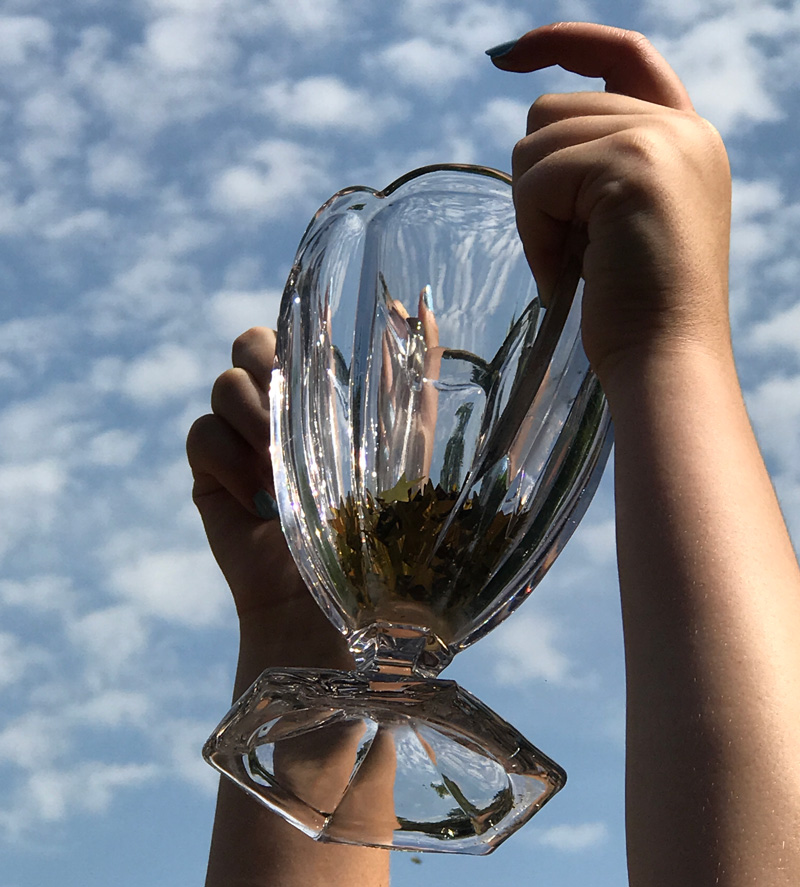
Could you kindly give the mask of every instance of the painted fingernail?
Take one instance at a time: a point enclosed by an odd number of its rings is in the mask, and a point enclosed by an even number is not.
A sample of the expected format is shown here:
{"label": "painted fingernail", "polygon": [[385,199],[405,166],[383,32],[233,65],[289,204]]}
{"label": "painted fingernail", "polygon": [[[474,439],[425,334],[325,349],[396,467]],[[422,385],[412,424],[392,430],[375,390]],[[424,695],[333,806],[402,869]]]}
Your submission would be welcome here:
{"label": "painted fingernail", "polygon": [[424,305],[429,311],[433,311],[432,293],[430,285],[427,285],[422,289],[421,294],[422,300]]}
{"label": "painted fingernail", "polygon": [[263,520],[268,521],[275,519],[279,517],[279,512],[276,500],[264,489],[260,489],[253,497],[253,502],[257,513]]}
{"label": "painted fingernail", "polygon": [[494,46],[484,52],[493,60],[497,59],[510,53],[520,40],[517,39],[510,41]]}

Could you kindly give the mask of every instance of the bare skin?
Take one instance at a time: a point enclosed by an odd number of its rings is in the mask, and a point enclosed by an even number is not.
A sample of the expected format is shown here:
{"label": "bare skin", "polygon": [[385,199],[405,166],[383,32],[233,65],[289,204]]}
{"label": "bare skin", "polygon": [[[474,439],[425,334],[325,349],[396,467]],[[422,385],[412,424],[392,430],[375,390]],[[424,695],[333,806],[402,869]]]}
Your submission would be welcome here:
{"label": "bare skin", "polygon": [[[567,229],[574,219],[588,226],[583,323],[584,345],[609,399],[615,424],[617,542],[627,669],[626,807],[629,874],[631,887],[745,887],[791,887],[800,877],[800,570],[746,414],[733,360],[727,314],[730,178],[725,149],[713,128],[695,114],[685,90],[667,64],[641,36],[596,25],[566,24],[532,30],[494,64],[508,71],[528,71],[554,64],[606,80],[609,92],[541,97],[530,110],[528,134],[514,150],[513,171],[519,230],[534,274],[545,292],[553,283]],[[274,351],[274,333],[253,329],[234,343],[234,368],[221,376],[212,395],[213,415],[197,420],[187,445],[195,477],[195,497],[213,551],[232,588],[242,628],[236,695],[268,664],[349,666],[347,650],[306,593],[275,523],[257,518],[251,498],[258,488],[272,489],[267,453],[268,423],[267,381]],[[316,845],[253,804],[236,789],[221,786],[207,885],[387,884],[388,856],[380,851]]]}

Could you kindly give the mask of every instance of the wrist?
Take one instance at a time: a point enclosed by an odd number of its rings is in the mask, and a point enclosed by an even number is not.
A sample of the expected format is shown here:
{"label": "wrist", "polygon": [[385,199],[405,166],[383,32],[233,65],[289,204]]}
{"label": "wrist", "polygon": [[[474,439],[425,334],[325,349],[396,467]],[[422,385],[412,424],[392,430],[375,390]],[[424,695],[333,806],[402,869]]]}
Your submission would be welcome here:
{"label": "wrist", "polygon": [[324,668],[351,670],[354,664],[345,639],[331,623],[310,595],[306,594],[300,599],[287,601],[255,611],[240,615],[240,639],[235,691],[236,698],[267,668],[293,667]]}
{"label": "wrist", "polygon": [[680,397],[702,398],[707,391],[703,382],[714,378],[714,389],[720,384],[740,392],[740,388],[729,338],[714,345],[686,339],[630,348],[612,355],[596,370],[615,421],[621,419],[629,408],[636,411],[649,402],[659,398],[671,399],[680,392]]}

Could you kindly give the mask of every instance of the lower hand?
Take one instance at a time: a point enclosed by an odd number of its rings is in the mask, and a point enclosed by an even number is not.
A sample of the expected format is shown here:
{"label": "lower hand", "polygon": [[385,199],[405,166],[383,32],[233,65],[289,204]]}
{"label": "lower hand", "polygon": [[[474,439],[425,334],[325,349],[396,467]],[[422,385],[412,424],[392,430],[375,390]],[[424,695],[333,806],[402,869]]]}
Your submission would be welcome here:
{"label": "lower hand", "polygon": [[242,633],[242,654],[252,661],[239,683],[253,679],[261,668],[271,665],[328,665],[332,667],[350,667],[351,661],[343,638],[333,628],[307,590],[290,553],[277,519],[263,520],[253,498],[262,491],[275,496],[269,450],[270,434],[269,387],[276,342],[274,330],[255,327],[237,338],[232,349],[233,367],[216,379],[211,398],[212,414],[201,417],[193,425],[187,438],[187,452],[194,479],[193,498],[201,516],[212,551],[232,591]]}

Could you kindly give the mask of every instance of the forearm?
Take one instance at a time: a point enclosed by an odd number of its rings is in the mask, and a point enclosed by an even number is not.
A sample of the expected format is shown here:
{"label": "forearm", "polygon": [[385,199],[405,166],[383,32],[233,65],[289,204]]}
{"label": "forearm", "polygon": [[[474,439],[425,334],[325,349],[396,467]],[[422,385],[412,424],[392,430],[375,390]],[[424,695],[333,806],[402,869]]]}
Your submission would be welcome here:
{"label": "forearm", "polygon": [[[220,783],[209,862],[206,887],[305,887],[311,885],[386,887],[389,881],[389,853],[381,850],[315,842],[252,799],[230,780],[223,778]],[[327,667],[348,669],[354,666],[343,641],[310,598],[290,617],[281,619],[278,614],[266,614],[264,619],[248,619],[242,635],[233,699],[238,698],[266,667],[277,666]],[[275,625],[283,626],[280,632],[275,631]]]}
{"label": "forearm", "polygon": [[800,578],[794,553],[746,414],[732,361],[727,355],[687,350],[618,366],[604,381],[614,416],[618,551],[628,681],[627,792],[629,863],[632,887],[775,885],[796,885],[800,874]]}

